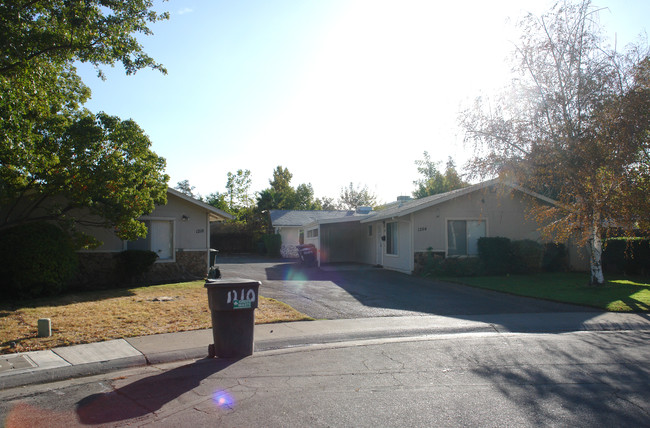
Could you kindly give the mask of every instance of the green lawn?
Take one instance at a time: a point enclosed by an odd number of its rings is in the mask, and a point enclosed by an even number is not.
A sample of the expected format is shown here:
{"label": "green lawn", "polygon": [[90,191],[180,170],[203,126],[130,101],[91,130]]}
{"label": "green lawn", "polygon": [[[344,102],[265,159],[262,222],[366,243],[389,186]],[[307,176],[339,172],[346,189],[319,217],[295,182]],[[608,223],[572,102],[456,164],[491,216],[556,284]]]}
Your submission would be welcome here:
{"label": "green lawn", "polygon": [[441,278],[448,281],[462,283],[468,285],[507,293],[556,301],[590,306],[616,312],[650,312],[650,281],[646,278],[634,278],[610,275],[606,277],[607,281],[605,285],[597,287],[588,286],[588,273],[544,273],[543,274],[527,275]]}

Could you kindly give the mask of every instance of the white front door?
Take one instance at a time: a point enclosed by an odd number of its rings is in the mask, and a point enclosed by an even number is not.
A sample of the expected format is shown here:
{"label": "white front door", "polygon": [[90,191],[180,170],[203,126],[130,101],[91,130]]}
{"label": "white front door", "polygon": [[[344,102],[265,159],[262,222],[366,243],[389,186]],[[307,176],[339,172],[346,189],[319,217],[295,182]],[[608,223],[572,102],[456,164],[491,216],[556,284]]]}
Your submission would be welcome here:
{"label": "white front door", "polygon": [[151,221],[150,226],[151,246],[151,250],[157,254],[160,260],[169,260],[173,258],[173,223],[170,221]]}

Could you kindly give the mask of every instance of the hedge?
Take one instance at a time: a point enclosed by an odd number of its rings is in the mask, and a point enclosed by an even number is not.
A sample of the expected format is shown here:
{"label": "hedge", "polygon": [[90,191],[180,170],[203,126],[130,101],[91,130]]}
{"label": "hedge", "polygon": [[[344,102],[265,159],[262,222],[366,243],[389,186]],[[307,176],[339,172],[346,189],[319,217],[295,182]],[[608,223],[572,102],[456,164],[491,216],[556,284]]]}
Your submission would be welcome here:
{"label": "hedge", "polygon": [[73,277],[78,267],[78,259],[72,242],[68,234],[55,225],[47,223],[31,223],[6,230],[0,234],[0,286],[2,297],[19,298],[29,298],[59,294],[67,288],[69,280]]}

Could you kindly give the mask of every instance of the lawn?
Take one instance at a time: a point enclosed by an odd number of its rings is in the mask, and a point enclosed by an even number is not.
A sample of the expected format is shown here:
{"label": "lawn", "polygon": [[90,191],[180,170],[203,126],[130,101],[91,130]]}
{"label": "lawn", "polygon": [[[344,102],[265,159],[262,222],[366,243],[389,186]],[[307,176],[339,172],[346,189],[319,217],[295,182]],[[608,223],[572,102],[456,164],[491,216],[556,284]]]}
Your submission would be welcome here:
{"label": "lawn", "polygon": [[646,279],[610,276],[604,286],[593,287],[588,285],[588,275],[584,273],[544,273],[533,275],[521,275],[445,278],[445,280],[462,283],[468,285],[507,293],[581,305],[590,306],[615,312],[650,312],[650,282]]}
{"label": "lawn", "polygon": [[[212,327],[204,281],[191,282],[127,289],[121,289],[73,294],[57,297],[0,304],[0,354],[48,349],[56,347],[144,335],[203,329]],[[290,321],[307,320],[312,319],[281,302],[260,296],[258,308],[255,313],[256,324]],[[51,318],[52,336],[48,338],[37,338],[37,321],[41,318]]]}

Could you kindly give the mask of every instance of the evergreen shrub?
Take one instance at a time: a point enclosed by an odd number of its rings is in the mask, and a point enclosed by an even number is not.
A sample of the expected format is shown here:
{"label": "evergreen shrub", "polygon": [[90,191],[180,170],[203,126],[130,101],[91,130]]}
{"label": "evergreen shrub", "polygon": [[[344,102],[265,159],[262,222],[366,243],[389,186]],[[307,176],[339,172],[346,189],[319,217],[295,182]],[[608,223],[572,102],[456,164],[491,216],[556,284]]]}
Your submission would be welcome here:
{"label": "evergreen shrub", "polygon": [[514,258],[510,239],[503,237],[483,237],[478,239],[478,246],[479,256],[485,268],[487,274],[499,275],[511,272],[513,265]]}
{"label": "evergreen shrub", "polygon": [[0,288],[2,297],[17,298],[32,298],[59,294],[66,290],[78,267],[78,259],[70,236],[56,225],[42,222],[22,225],[7,230],[0,233]]}
{"label": "evergreen shrub", "polygon": [[135,278],[149,271],[158,257],[158,256],[155,252],[146,250],[128,250],[121,252],[118,256],[119,262],[118,266],[119,266],[125,278]]}
{"label": "evergreen shrub", "polygon": [[263,237],[263,241],[267,251],[267,256],[277,258],[281,257],[281,247],[282,243],[281,239],[281,235],[277,234],[264,234]]}
{"label": "evergreen shrub", "polygon": [[524,240],[511,241],[511,248],[513,256],[512,273],[536,273],[540,271],[542,267],[542,262],[544,254],[544,247],[539,243],[529,239]]}

